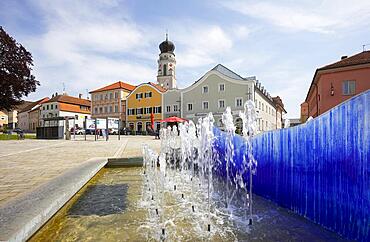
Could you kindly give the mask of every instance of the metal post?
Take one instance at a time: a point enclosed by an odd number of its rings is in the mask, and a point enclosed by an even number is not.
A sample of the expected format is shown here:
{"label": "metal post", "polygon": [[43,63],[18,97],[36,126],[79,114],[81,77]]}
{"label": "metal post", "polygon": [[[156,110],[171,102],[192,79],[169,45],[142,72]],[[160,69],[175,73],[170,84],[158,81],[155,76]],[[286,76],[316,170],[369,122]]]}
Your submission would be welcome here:
{"label": "metal post", "polygon": [[108,135],[109,137],[108,123],[108,119],[109,119],[107,116],[106,121],[106,140],[107,142],[109,138]]}
{"label": "metal post", "polygon": [[119,91],[119,113],[118,128],[118,140],[120,140],[120,136],[121,122],[121,117],[122,109],[121,105],[122,107],[121,98],[121,91]]}
{"label": "metal post", "polygon": [[85,133],[84,131],[84,139],[86,142],[86,136],[87,122],[87,116],[85,116],[84,129]]}
{"label": "metal post", "polygon": [[94,124],[95,128],[94,134],[95,138],[95,142],[97,139],[97,118],[95,118],[95,126]]}
{"label": "metal post", "polygon": [[73,121],[73,131],[74,139],[75,141],[76,129],[76,123],[75,125],[76,116]]}

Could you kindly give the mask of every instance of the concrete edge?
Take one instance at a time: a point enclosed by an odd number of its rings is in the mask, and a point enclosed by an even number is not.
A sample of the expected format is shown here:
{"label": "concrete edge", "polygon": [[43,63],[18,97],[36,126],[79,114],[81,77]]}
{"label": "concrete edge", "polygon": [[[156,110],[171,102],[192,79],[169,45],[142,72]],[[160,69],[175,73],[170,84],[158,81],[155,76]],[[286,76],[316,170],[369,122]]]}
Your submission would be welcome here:
{"label": "concrete edge", "polygon": [[143,165],[143,157],[131,157],[129,158],[108,158],[108,163],[104,166],[108,168],[129,167],[142,167]]}
{"label": "concrete edge", "polygon": [[79,166],[68,170],[68,171],[24,195],[8,202],[0,207],[0,241],[25,241],[28,239],[40,228],[93,177],[99,171],[107,164],[109,158],[92,158],[83,163]]}

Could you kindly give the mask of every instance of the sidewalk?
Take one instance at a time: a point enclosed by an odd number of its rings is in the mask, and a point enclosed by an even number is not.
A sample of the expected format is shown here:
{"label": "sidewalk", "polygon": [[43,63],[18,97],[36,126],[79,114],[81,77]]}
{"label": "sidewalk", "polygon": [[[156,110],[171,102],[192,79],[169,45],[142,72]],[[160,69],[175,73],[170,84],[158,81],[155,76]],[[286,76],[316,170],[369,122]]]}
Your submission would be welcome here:
{"label": "sidewalk", "polygon": [[6,203],[16,197],[32,190],[74,167],[76,167],[91,158],[98,157],[130,157],[141,156],[141,149],[142,143],[147,143],[154,149],[158,150],[161,142],[150,136],[121,136],[120,142],[116,136],[111,136],[109,142],[102,139],[94,141],[90,136],[88,141],[84,141],[83,136],[76,136],[76,140],[67,141],[63,140],[32,140],[10,141],[0,141],[0,206]]}

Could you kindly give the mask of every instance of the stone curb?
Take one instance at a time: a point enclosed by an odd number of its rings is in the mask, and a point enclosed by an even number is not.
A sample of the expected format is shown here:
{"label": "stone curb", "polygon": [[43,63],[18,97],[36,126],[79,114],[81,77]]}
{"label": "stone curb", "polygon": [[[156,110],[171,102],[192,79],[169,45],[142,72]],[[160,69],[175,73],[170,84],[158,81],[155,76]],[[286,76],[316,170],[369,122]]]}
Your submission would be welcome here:
{"label": "stone curb", "polygon": [[107,164],[109,158],[92,158],[83,163],[79,166],[71,169],[41,186],[20,197],[10,201],[0,207],[0,241],[25,241],[28,239],[42,226],[70,199],[102,168]]}

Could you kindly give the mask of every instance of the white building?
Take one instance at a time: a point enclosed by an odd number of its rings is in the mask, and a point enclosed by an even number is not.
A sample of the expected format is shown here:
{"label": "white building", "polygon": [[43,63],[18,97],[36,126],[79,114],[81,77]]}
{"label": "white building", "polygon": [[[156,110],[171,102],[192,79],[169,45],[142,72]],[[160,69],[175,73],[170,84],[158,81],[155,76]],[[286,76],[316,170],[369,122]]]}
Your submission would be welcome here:
{"label": "white building", "polygon": [[49,119],[62,117],[63,118],[69,118],[69,127],[72,128],[74,124],[77,127],[83,127],[84,122],[85,118],[91,118],[91,101],[86,99],[78,98],[66,95],[57,95],[57,94],[48,101],[42,104],[41,111],[42,126],[65,126],[65,124],[59,123],[62,121],[54,121]]}
{"label": "white building", "polygon": [[223,128],[222,119],[222,115],[226,107],[230,107],[237,127],[241,129],[241,120],[238,115],[240,111],[244,111],[244,104],[247,100],[251,100],[255,103],[258,116],[257,120],[258,132],[266,131],[281,128],[281,121],[282,115],[285,111],[280,98],[280,104],[276,103],[272,97],[254,76],[244,78],[224,66],[220,64],[209,71],[189,87],[180,90],[176,89],[164,93],[164,99],[163,106],[165,116],[180,116],[186,119],[196,122],[200,117],[204,117],[207,113],[212,112],[215,119],[215,125]]}

